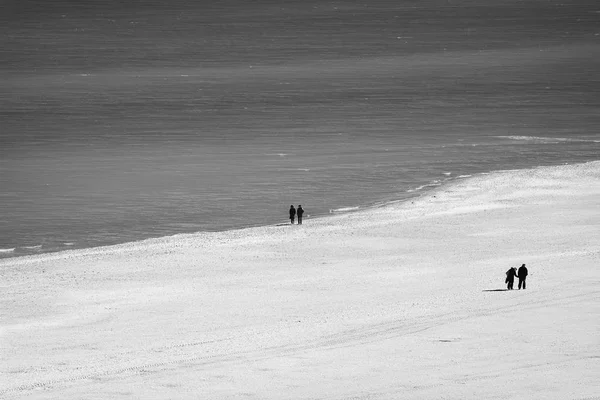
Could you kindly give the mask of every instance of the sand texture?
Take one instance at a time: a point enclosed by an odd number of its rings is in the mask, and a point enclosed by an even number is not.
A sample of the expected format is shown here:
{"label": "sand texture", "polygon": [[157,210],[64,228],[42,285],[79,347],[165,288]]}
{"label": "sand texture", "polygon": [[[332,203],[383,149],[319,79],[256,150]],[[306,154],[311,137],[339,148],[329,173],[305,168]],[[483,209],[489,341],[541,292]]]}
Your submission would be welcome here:
{"label": "sand texture", "polygon": [[[600,397],[600,161],[584,164],[500,172],[463,179],[414,200],[367,211],[305,221],[303,226],[273,226],[225,232],[178,236],[116,246],[0,260],[0,398],[66,399],[588,399]],[[526,290],[504,291],[504,271],[525,263],[530,270]]]}

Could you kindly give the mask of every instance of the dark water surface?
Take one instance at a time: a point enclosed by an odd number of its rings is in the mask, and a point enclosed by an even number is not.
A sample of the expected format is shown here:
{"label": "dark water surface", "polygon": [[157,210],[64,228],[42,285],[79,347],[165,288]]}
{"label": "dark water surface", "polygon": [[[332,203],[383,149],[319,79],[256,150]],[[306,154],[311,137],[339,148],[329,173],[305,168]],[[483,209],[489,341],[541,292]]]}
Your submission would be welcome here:
{"label": "dark water surface", "polygon": [[406,198],[461,175],[496,170],[590,161],[600,159],[600,8],[595,1],[428,1],[319,1],[191,2],[41,1],[5,1],[0,16],[0,257],[117,243],[184,232],[213,231],[282,222],[290,204],[302,204],[311,217]]}

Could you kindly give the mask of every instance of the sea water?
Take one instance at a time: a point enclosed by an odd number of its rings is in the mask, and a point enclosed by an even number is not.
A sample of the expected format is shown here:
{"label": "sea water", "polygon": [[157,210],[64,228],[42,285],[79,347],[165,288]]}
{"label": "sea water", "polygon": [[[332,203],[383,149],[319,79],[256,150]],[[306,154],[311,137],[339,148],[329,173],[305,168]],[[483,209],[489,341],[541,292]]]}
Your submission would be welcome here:
{"label": "sea water", "polygon": [[180,233],[227,230],[252,226],[286,223],[289,204],[304,206],[305,220],[334,213],[350,212],[412,197],[450,181],[483,172],[598,160],[600,153],[600,101],[598,16],[592,2],[572,2],[564,6],[510,1],[451,5],[447,2],[281,2],[228,2],[218,7],[183,2],[132,4],[67,2],[12,8],[3,21],[0,108],[0,257],[106,245]]}

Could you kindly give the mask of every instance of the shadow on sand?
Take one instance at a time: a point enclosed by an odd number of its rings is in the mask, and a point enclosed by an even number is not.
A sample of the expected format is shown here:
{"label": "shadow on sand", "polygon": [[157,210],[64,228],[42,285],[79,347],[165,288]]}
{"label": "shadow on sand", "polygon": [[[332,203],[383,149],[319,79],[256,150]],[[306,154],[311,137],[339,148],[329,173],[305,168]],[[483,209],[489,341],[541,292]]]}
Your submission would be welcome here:
{"label": "shadow on sand", "polygon": [[486,290],[483,290],[483,292],[493,292],[508,291],[508,289],[490,289]]}

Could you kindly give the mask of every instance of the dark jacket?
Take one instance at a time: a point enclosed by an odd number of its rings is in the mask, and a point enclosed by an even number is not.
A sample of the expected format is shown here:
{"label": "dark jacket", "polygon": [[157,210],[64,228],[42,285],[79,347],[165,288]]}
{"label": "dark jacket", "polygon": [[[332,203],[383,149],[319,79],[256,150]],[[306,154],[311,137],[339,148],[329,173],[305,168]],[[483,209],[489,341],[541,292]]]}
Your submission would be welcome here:
{"label": "dark jacket", "polygon": [[301,208],[303,207],[298,207],[297,212],[298,217],[300,217],[301,218],[304,212],[305,211]]}
{"label": "dark jacket", "polygon": [[510,268],[506,273],[507,277],[507,281],[514,280],[514,279],[517,274],[517,272],[515,268]]}
{"label": "dark jacket", "polygon": [[291,218],[293,218],[296,214],[296,209],[294,207],[290,207],[289,212],[290,219]]}
{"label": "dark jacket", "polygon": [[519,269],[517,274],[519,278],[524,278],[528,275],[528,271],[526,267],[525,266],[521,266]]}

